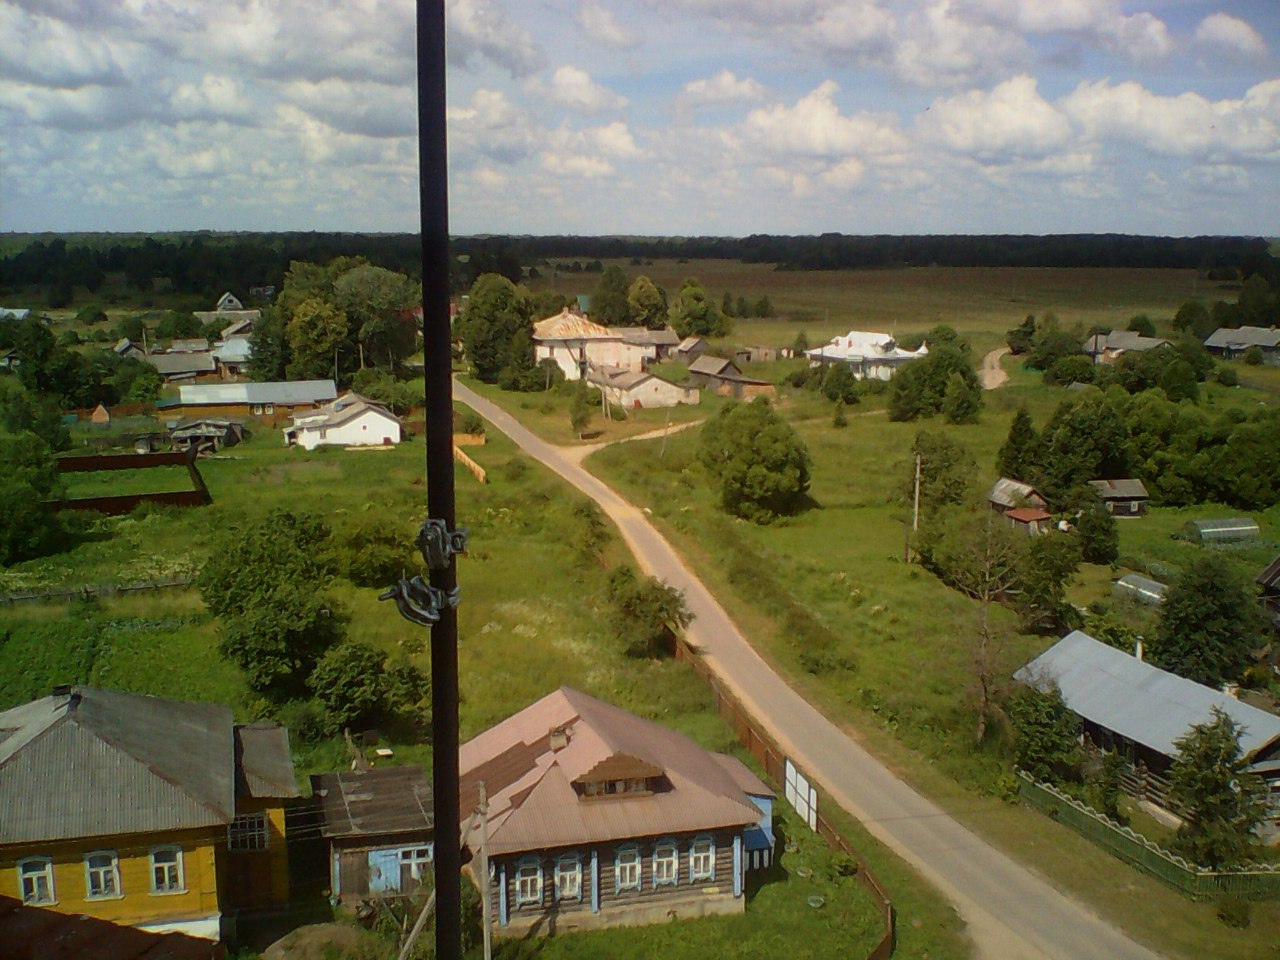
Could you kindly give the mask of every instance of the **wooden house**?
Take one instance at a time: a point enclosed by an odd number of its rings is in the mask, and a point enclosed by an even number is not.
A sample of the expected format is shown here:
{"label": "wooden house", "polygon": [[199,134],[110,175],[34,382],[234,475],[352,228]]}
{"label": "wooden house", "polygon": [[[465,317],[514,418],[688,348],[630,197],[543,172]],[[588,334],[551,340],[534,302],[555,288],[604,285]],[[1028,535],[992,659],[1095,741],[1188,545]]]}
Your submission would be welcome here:
{"label": "wooden house", "polygon": [[336,399],[337,391],[333,380],[320,380],[248,383],[211,383],[179,386],[179,403],[165,412],[192,419],[209,416],[238,419],[257,417],[273,420],[282,419],[293,413],[317,408]]}
{"label": "wooden house", "polygon": [[[474,877],[490,900],[500,935],[510,936],[604,926],[641,924],[744,911],[745,875],[752,865],[767,866],[773,856],[772,791],[736,758],[707,751],[685,736],[564,686],[460,747],[461,807],[467,817],[477,807],[480,783],[485,784],[489,807],[484,832],[489,870],[474,868]],[[469,845],[478,854],[475,831]]]}
{"label": "wooden house", "polygon": [[587,381],[600,389],[609,402],[629,409],[638,408],[667,407],[683,404],[698,404],[701,391],[690,385],[673,383],[646,372],[625,370],[617,367],[593,366],[588,369]]}
{"label": "wooden house", "polygon": [[229,708],[84,687],[62,687],[49,696],[0,713],[0,885],[27,904],[69,914],[80,914],[159,932],[176,932],[217,940],[242,910],[256,912],[284,905],[290,896],[283,807],[297,795],[286,731],[274,725],[238,726]]}
{"label": "wooden house", "polygon": [[1138,353],[1162,347],[1169,346],[1169,341],[1163,338],[1145,337],[1133,331],[1113,331],[1107,334],[1098,333],[1089,337],[1082,346],[1083,351],[1093,359],[1096,364],[1113,364],[1126,353]]}
{"label": "wooden house", "polygon": [[988,494],[988,501],[993,510],[1005,514],[1014,509],[1032,507],[1042,512],[1048,509],[1048,499],[1031,485],[1008,478],[1002,477],[994,483]]}
{"label": "wooden house", "polygon": [[674,350],[675,358],[685,362],[691,362],[701,356],[708,348],[708,343],[700,336],[691,336],[682,340]]}
{"label": "wooden house", "polygon": [[1254,347],[1261,353],[1264,363],[1272,365],[1280,365],[1280,329],[1274,326],[1267,328],[1252,326],[1242,326],[1238,328],[1219,328],[1204,341],[1206,351],[1229,360],[1238,358]]}
{"label": "wooden house", "polygon": [[321,834],[329,846],[331,896],[348,907],[363,901],[411,895],[430,872],[433,857],[434,813],[432,787],[421,767],[410,765],[311,775],[312,792],[321,807]]}
{"label": "wooden house", "polygon": [[1117,517],[1134,517],[1143,515],[1149,498],[1149,493],[1141,480],[1133,478],[1101,479],[1089,481],[1089,485],[1104,504],[1108,512]]}
{"label": "wooden house", "polygon": [[1270,797],[1268,819],[1280,822],[1280,717],[1244,703],[1225,693],[1169,673],[1077,630],[1019,669],[1014,676],[1022,682],[1045,691],[1056,685],[1067,708],[1079,717],[1083,737],[1096,748],[1117,752],[1131,765],[1139,765],[1158,776],[1166,774],[1177,752],[1176,743],[1192,726],[1210,721],[1214,708],[1226,713],[1241,727],[1240,748],[1252,771],[1268,784]]}
{"label": "wooden house", "polygon": [[777,395],[775,385],[767,381],[745,377],[738,366],[732,360],[703,354],[693,361],[688,368],[689,379],[692,384],[706,388],[718,395],[741,399],[751,399],[757,396],[773,397]]}

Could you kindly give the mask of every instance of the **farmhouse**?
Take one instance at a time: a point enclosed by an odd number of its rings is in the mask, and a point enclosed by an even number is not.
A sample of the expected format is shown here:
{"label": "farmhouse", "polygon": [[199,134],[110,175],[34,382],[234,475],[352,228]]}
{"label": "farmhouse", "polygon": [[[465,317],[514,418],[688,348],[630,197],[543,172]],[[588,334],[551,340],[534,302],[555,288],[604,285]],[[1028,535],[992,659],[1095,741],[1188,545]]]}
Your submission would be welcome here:
{"label": "farmhouse", "polygon": [[353,392],[348,392],[328,405],[293,415],[293,424],[283,430],[285,443],[309,450],[321,445],[358,446],[386,446],[399,444],[402,434],[401,421],[386,408]]}
{"label": "farmhouse", "polygon": [[922,344],[916,351],[901,349],[894,338],[886,334],[876,332],[850,331],[845,335],[836,337],[826,345],[805,351],[812,367],[835,362],[847,363],[857,379],[876,379],[886,381],[890,380],[899,366],[928,355],[928,344]]}
{"label": "farmhouse", "polygon": [[1169,345],[1169,341],[1162,338],[1145,337],[1133,331],[1113,331],[1107,334],[1099,333],[1089,337],[1082,346],[1084,352],[1094,359],[1095,364],[1110,364],[1115,362],[1126,352],[1141,352]]}
{"label": "farmhouse", "polygon": [[241,418],[249,416],[273,418],[294,412],[316,408],[335,399],[337,395],[334,380],[318,380],[251,383],[215,383],[179,386],[179,402],[173,412],[178,416],[192,418],[207,416]]}
{"label": "farmhouse", "polygon": [[412,765],[311,775],[312,794],[320,803],[322,836],[329,844],[330,893],[346,906],[359,901],[411,895],[430,874],[433,856],[434,814],[432,788],[422,768]]}
{"label": "farmhouse", "polygon": [[704,386],[720,396],[728,396],[737,399],[749,399],[758,396],[774,397],[776,393],[775,385],[767,381],[744,377],[737,365],[732,360],[703,354],[692,362],[688,369],[690,382],[695,385]]}
{"label": "farmhouse", "polygon": [[252,340],[246,336],[233,336],[224,340],[215,347],[211,353],[218,373],[221,379],[228,380],[238,378],[246,373],[252,350]]}
{"label": "farmhouse", "polygon": [[563,371],[567,380],[586,379],[589,366],[609,366],[635,371],[642,371],[648,363],[668,355],[680,342],[673,331],[630,327],[610,328],[595,323],[574,309],[566,308],[558,314],[534,324],[532,337],[535,349],[535,364],[550,359]]}
{"label": "farmhouse", "polygon": [[988,500],[992,508],[1002,514],[1019,507],[1035,507],[1043,511],[1048,507],[1048,500],[1032,486],[1012,479],[1002,477],[997,480],[989,492]]}
{"label": "farmhouse", "polygon": [[1118,752],[1132,765],[1140,764],[1158,776],[1166,773],[1177,752],[1175,744],[1192,726],[1209,721],[1215,706],[1242,727],[1241,748],[1253,771],[1268,783],[1271,797],[1270,818],[1280,820],[1280,717],[1250,706],[1226,694],[1162,670],[1077,630],[1017,671],[1014,678],[1044,691],[1056,685],[1067,707],[1080,718],[1084,739],[1105,750]]}
{"label": "farmhouse", "polygon": [[47,697],[0,713],[0,884],[26,904],[161,931],[218,939],[238,910],[261,910],[288,902],[289,879],[285,840],[284,803],[297,796],[286,730],[274,725],[235,725],[229,708],[84,687],[61,687]]}
{"label": "farmhouse", "polygon": [[1237,358],[1250,349],[1256,347],[1261,351],[1264,361],[1271,365],[1280,365],[1280,329],[1273,327],[1267,328],[1251,326],[1244,326],[1237,328],[1220,328],[1212,333],[1204,342],[1205,348],[1211,353],[1229,360]]}
{"label": "farmhouse", "polygon": [[1149,498],[1149,493],[1141,480],[1134,478],[1098,479],[1089,481],[1089,485],[1101,500],[1110,514],[1119,517],[1133,517],[1143,515]]}
{"label": "farmhouse", "polygon": [[196,381],[214,374],[216,370],[215,356],[208,352],[171,352],[163,354],[152,354],[146,357],[145,361],[153,366],[164,378],[167,382]]}
{"label": "farmhouse", "polygon": [[744,883],[749,860],[767,864],[772,856],[751,857],[753,848],[772,853],[772,791],[735,758],[708,752],[683,735],[564,686],[460,747],[461,806],[465,816],[477,805],[479,783],[485,783],[488,798],[487,833],[491,901],[502,935],[617,925],[632,925],[744,910]]}
{"label": "farmhouse", "polygon": [[609,402],[627,408],[669,407],[681,404],[698,404],[701,392],[694,386],[675,384],[646,372],[632,371],[617,367],[592,365],[588,370],[587,381],[599,388]]}
{"label": "farmhouse", "polygon": [[[257,309],[245,309],[243,303],[230,292],[225,292],[216,303],[214,311],[193,311],[193,316],[203,324],[216,321],[228,325],[222,329],[224,337],[239,333],[246,333],[252,331],[252,324],[260,319],[261,311]],[[228,329],[234,326],[237,328],[228,333]],[[248,326],[235,326],[246,322]]]}

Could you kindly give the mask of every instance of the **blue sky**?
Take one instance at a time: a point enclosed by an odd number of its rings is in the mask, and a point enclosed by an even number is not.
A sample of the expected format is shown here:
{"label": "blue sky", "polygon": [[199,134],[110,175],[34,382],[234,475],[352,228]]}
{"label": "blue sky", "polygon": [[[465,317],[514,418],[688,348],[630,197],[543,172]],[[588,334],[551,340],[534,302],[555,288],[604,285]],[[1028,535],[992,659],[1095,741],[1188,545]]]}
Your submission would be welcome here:
{"label": "blue sky", "polygon": [[[1113,232],[1280,234],[1280,2],[1076,0],[447,0],[452,224],[453,232],[625,234]],[[397,0],[0,0],[0,33],[10,54],[0,60],[0,230],[414,230],[417,226],[413,3]]]}

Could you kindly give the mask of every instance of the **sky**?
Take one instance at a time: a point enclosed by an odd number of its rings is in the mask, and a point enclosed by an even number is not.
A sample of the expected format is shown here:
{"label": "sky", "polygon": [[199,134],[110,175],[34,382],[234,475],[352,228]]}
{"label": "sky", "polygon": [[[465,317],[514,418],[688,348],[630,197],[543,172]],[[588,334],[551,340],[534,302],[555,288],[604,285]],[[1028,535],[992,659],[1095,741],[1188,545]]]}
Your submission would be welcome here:
{"label": "sky", "polygon": [[[1072,0],[446,0],[451,233],[683,235],[1001,233],[1280,234],[1280,1]],[[312,230],[413,232],[418,228],[413,0],[0,0],[0,231]]]}

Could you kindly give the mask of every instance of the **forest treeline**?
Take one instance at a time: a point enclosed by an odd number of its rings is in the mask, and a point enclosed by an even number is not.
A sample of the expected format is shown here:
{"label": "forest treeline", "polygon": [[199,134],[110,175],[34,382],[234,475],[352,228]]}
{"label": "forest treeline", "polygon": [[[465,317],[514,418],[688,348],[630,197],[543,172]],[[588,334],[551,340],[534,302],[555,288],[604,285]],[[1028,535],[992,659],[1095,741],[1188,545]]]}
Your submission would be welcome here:
{"label": "forest treeline", "polygon": [[[1215,279],[1232,280],[1260,274],[1270,279],[1280,270],[1265,239],[1242,237],[1149,237],[1122,235],[861,236],[825,234],[819,236],[675,237],[495,236],[455,238],[451,243],[453,288],[463,292],[483,273],[499,273],[517,282],[528,268],[541,269],[562,258],[629,259],[727,259],[753,263],[776,263],[781,270],[883,269],[922,266],[1185,268],[1198,270]],[[151,291],[160,278],[169,290],[207,297],[229,289],[243,296],[251,287],[279,286],[292,261],[325,263],[339,256],[361,256],[372,264],[414,277],[420,276],[420,247],[416,234],[294,233],[233,234],[197,233],[148,236],[98,234],[81,237],[34,237],[26,247],[0,259],[0,294],[46,287],[51,307],[78,286],[95,293],[112,274],[139,291]]]}

